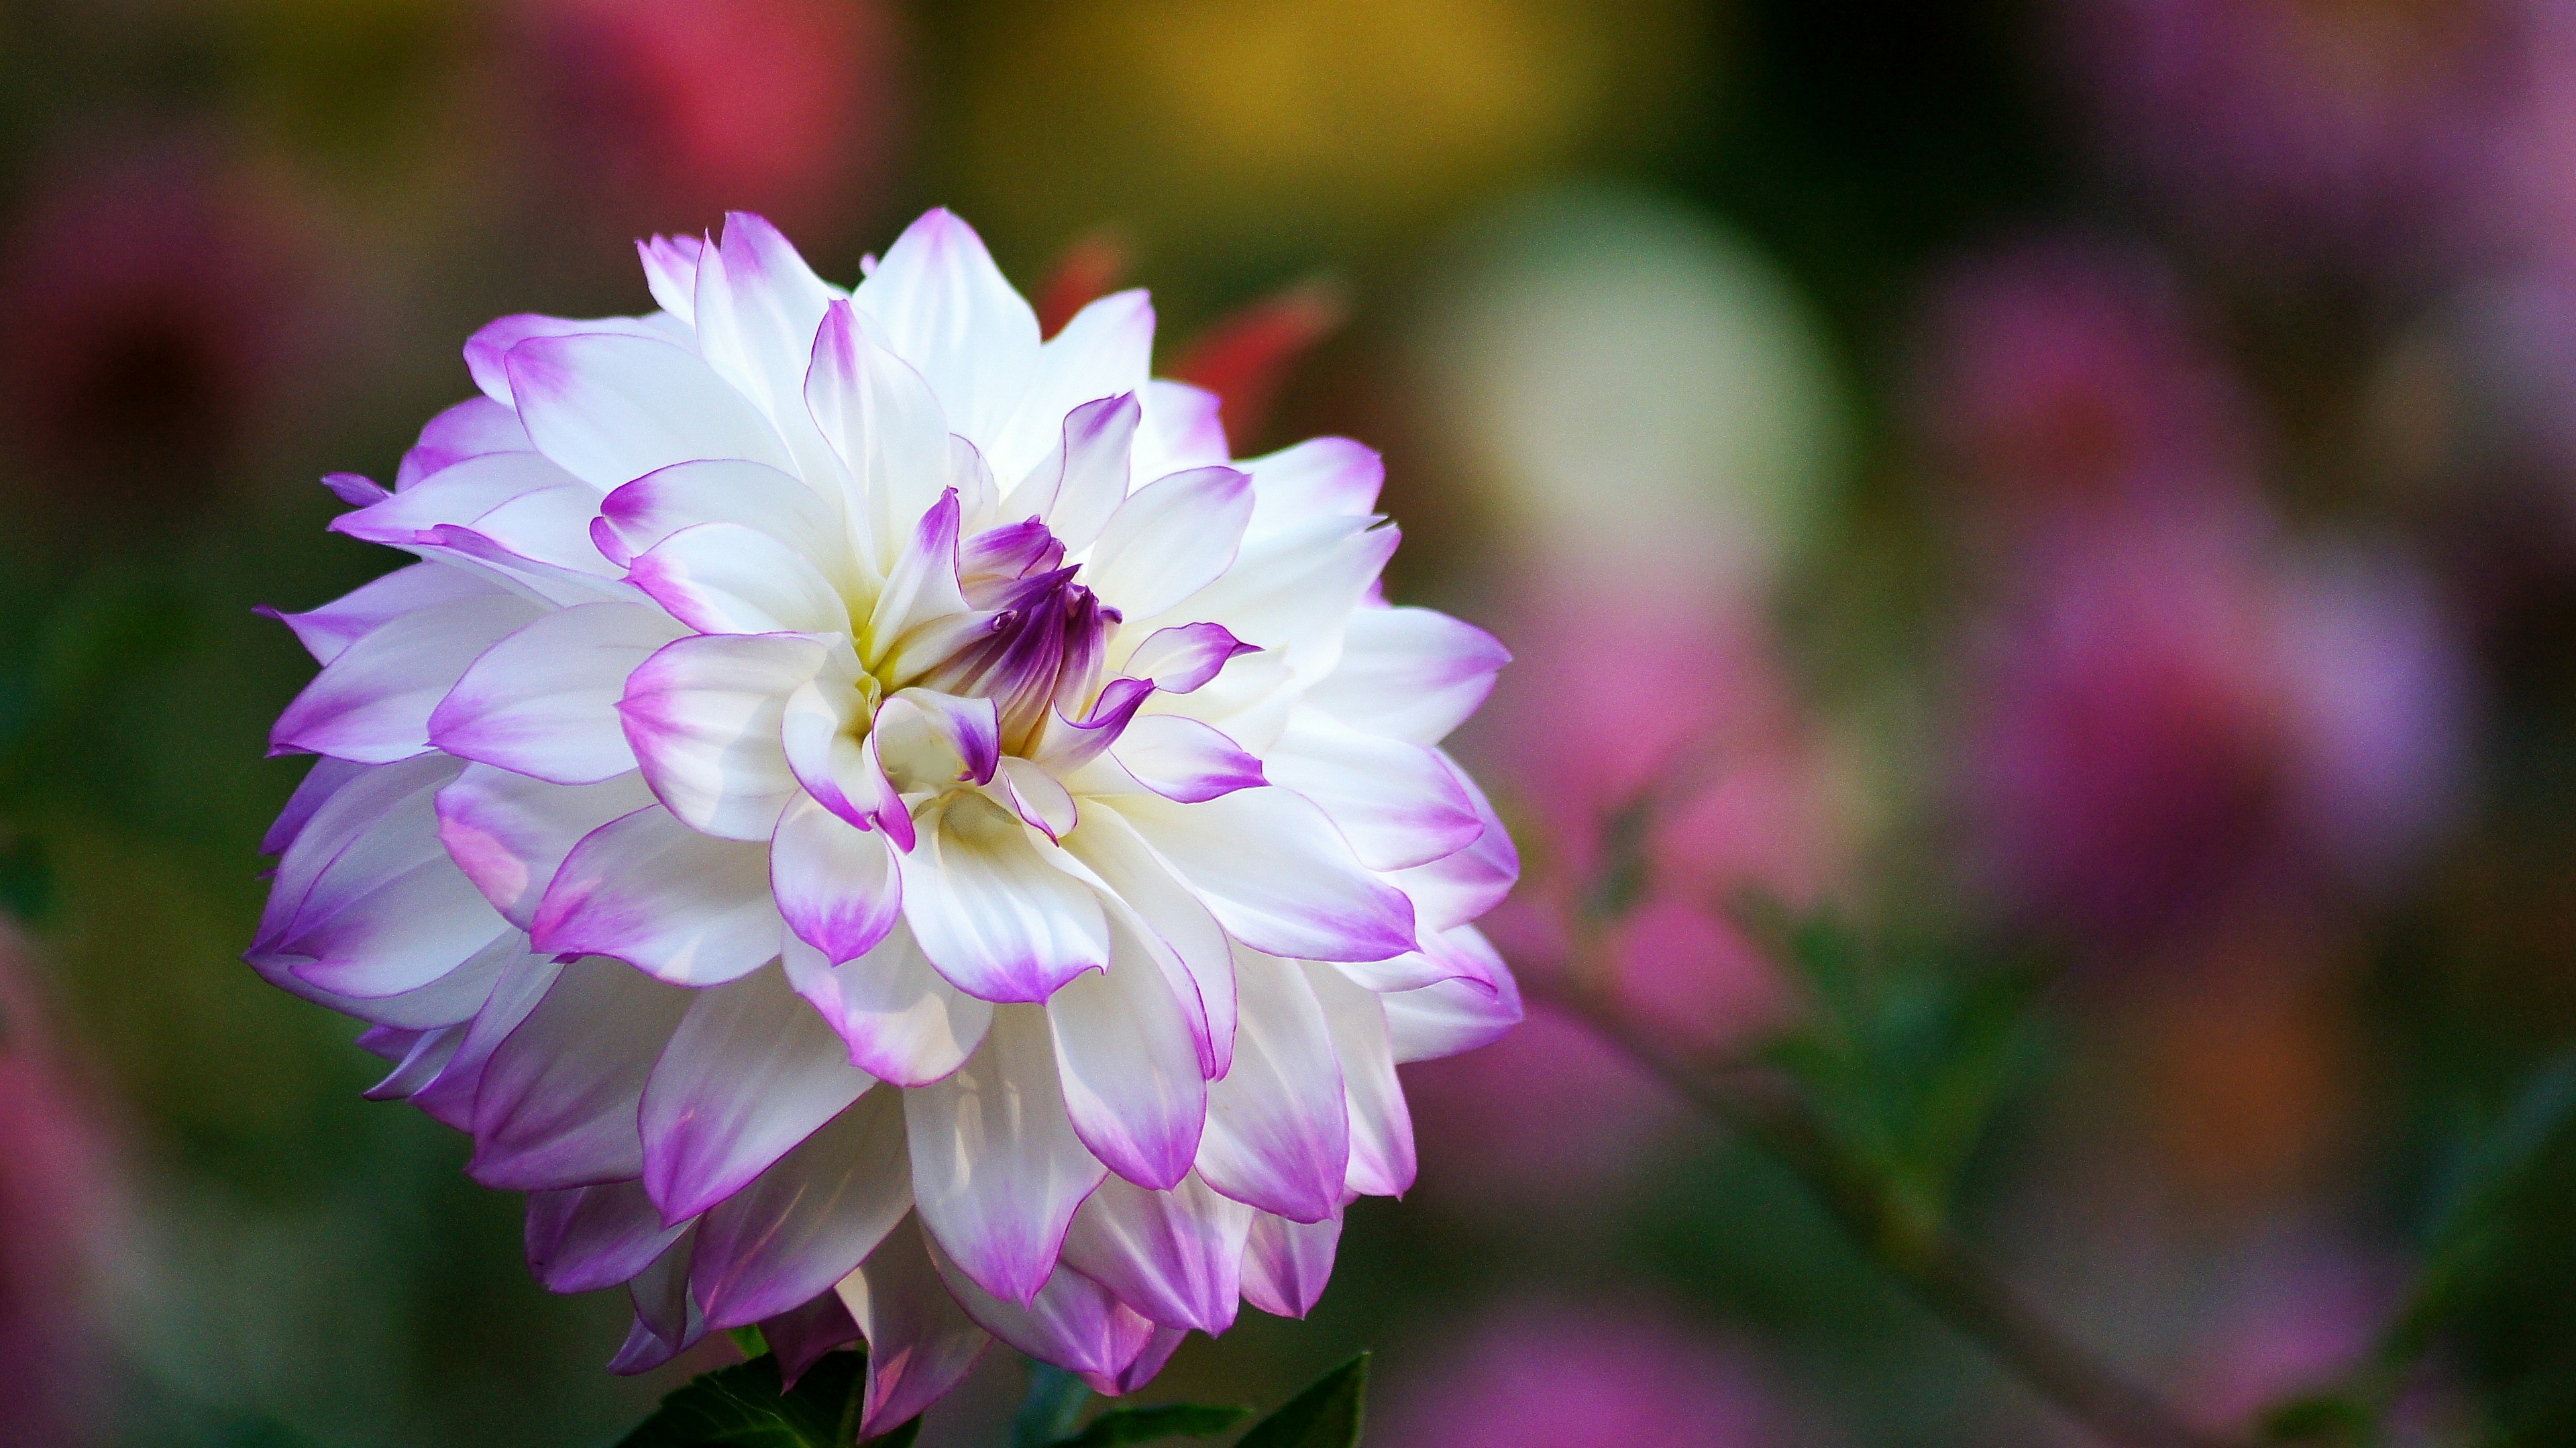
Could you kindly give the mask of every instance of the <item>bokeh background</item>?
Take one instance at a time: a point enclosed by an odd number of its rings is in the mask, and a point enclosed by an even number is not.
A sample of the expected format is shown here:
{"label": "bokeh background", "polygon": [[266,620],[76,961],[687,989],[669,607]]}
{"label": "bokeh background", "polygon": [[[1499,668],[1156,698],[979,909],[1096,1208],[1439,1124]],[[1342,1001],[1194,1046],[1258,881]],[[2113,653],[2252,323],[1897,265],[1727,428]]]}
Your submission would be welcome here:
{"label": "bokeh background", "polygon": [[[1633,862],[1613,940],[1619,1000],[1706,1052],[1753,1052],[1815,1020],[1815,989],[1735,907],[1830,917],[1902,981],[2022,980],[1955,1154],[1955,1220],[2073,1332],[2218,1429],[2355,1371],[2401,1320],[2429,1324],[2392,1396],[2400,1443],[2576,1442],[2576,1162],[2559,1059],[2576,1035],[2576,17],[2564,0],[1978,0],[1954,5],[1576,0],[15,0],[0,12],[0,899],[16,922],[0,945],[0,1434],[12,1445],[601,1445],[723,1343],[637,1381],[609,1377],[623,1302],[547,1297],[520,1266],[518,1202],[463,1180],[464,1140],[361,1093],[376,1072],[347,1022],[261,986],[239,961],[261,898],[259,840],[302,766],[263,758],[267,725],[311,666],[258,605],[310,608],[394,561],[325,531],[327,471],[389,475],[420,422],[470,390],[457,348],[493,314],[644,311],[630,239],[761,210],[841,280],[924,205],[958,208],[1027,290],[1151,285],[1164,325],[1158,363],[1221,384],[1237,453],[1331,431],[1382,447],[1406,540],[1390,591],[1486,623],[1520,656],[1461,746],[1498,794],[1531,870],[1496,934],[1540,971],[1610,852]],[[1424,1167],[1410,1200],[1355,1208],[1333,1288],[1308,1324],[1259,1319],[1184,1349],[1153,1395],[1267,1402],[1360,1345],[1380,1349],[1374,1442],[1386,1448],[2068,1444],[2091,1442],[1875,1273],[1781,1171],[1692,1115],[1584,1028],[1543,1007],[1503,1046],[1408,1072]],[[1021,1371],[998,1349],[924,1442],[992,1443]],[[1680,780],[1642,845],[1610,828],[1647,782]]]}

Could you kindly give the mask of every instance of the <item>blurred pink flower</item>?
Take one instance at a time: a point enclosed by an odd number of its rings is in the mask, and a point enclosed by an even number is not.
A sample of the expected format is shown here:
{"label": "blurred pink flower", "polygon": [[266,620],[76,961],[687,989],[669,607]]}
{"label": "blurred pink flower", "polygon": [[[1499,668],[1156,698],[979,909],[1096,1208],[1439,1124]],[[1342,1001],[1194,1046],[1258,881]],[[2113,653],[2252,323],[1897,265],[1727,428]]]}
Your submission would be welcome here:
{"label": "blurred pink flower", "polygon": [[599,224],[694,233],[730,210],[757,210],[791,232],[844,234],[884,186],[902,149],[907,109],[897,8],[883,0],[522,0],[538,71],[526,84],[542,112],[547,182],[601,214]]}
{"label": "blurred pink flower", "polygon": [[2275,1247],[2255,1257],[2218,1301],[2186,1364],[2180,1400],[2197,1422],[2216,1432],[2249,1427],[2260,1414],[2289,1398],[2332,1389],[2365,1359],[2400,1300],[2405,1273],[2401,1263],[2365,1255],[2336,1242],[2311,1239]]}
{"label": "blurred pink flower", "polygon": [[0,1425],[16,1448],[48,1448],[99,1441],[103,1364],[91,1297],[109,1199],[107,1164],[94,1114],[59,1056],[18,936],[0,925]]}
{"label": "blurred pink flower", "polygon": [[2255,453],[2250,409],[2233,380],[2209,353],[2175,279],[2152,255],[2092,238],[2044,237],[1969,258],[1934,283],[1921,332],[1909,400],[1919,429],[1941,470],[1972,485],[1978,502],[1993,512],[2020,518],[2032,509],[2166,489],[2186,478],[2248,475]]}
{"label": "blurred pink flower", "polygon": [[44,507],[105,530],[185,518],[274,417],[293,386],[299,350],[311,341],[308,231],[278,195],[249,174],[194,147],[175,146],[100,157],[68,157],[37,183],[0,253],[0,435],[41,481]]}
{"label": "blurred pink flower", "polygon": [[2094,122],[2102,151],[2187,230],[2244,262],[2368,269],[2409,268],[2457,239],[2451,232],[2478,183],[2475,165],[2522,32],[2508,0],[2435,0],[2369,5],[2316,4],[2303,0],[2058,0],[2067,87]]}
{"label": "blurred pink flower", "polygon": [[1371,1440],[1413,1448],[1734,1448],[1815,1440],[1794,1430],[1746,1353],[1652,1310],[1587,1303],[1527,1302],[1490,1316],[1437,1358],[1424,1374],[1391,1382],[1381,1428]]}
{"label": "blurred pink flower", "polygon": [[2066,516],[2024,541],[1978,643],[1961,776],[1976,868],[2007,908],[2030,923],[2138,942],[2216,911],[2245,890],[2332,891],[2385,884],[2457,806],[2468,706],[2467,668],[2427,587],[2401,559],[2357,550],[2296,555],[2277,550],[2259,505],[2243,500],[2122,506]]}
{"label": "blurred pink flower", "polygon": [[[1638,853],[1646,868],[1635,904],[1611,931],[1619,998],[1642,1017],[1708,1050],[1742,1045],[1782,1023],[1793,1006],[1789,990],[1754,944],[1720,913],[1733,895],[1752,889],[1794,905],[1811,904],[1831,880],[1835,855],[1822,760],[1759,621],[1749,613],[1677,596],[1633,597],[1615,580],[1531,588],[1509,629],[1522,664],[1502,674],[1474,751],[1493,764],[1535,863],[1519,891],[1484,922],[1507,958],[1532,967],[1563,955],[1568,927],[1603,864],[1606,825],[1632,800],[1657,789],[1669,792]],[[1424,1126],[1423,1190],[1463,1211],[1510,1214],[1529,1204],[1597,1195],[1679,1117],[1667,1094],[1575,1022],[1541,1008],[1514,1035],[1471,1055],[1406,1068],[1407,1091]],[[1615,718],[1598,712],[1601,697],[1623,700]]]}

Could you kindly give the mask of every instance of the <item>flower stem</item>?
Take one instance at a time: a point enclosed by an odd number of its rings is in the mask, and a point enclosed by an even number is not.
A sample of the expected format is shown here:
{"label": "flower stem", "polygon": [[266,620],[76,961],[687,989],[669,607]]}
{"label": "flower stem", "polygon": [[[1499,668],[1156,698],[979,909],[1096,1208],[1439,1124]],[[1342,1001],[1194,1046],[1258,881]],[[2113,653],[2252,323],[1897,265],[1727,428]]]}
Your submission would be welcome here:
{"label": "flower stem", "polygon": [[1684,1098],[1783,1164],[1804,1184],[1868,1259],[1904,1286],[1918,1302],[1991,1355],[2066,1415],[2124,1448],[2236,1448],[2236,1440],[2193,1427],[2159,1397],[2098,1358],[2045,1319],[2010,1283],[1945,1228],[1902,1209],[1867,1167],[1838,1146],[1791,1086],[1773,1075],[1736,1065],[1704,1063],[1641,1029],[1602,989],[1569,983],[1591,978],[1585,971],[1568,971],[1565,985],[1545,994]]}

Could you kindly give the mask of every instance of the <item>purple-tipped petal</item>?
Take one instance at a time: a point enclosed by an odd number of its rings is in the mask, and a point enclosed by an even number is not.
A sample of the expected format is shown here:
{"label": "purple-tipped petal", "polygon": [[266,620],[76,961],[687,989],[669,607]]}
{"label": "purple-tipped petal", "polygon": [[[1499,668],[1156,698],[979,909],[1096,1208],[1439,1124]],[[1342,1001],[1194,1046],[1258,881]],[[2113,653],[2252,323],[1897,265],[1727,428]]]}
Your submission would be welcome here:
{"label": "purple-tipped petal", "polygon": [[1131,722],[1111,751],[1120,766],[1147,788],[1177,803],[1198,804],[1238,790],[1266,785],[1264,762],[1245,751],[1223,732],[1197,720],[1169,714],[1140,716]]}
{"label": "purple-tipped petal", "polygon": [[429,721],[433,709],[484,650],[540,615],[540,606],[506,594],[459,598],[421,608],[384,623],[340,652],[286,709],[271,732],[271,753],[310,752],[366,763],[387,763],[415,756],[430,748]]}
{"label": "purple-tipped petal", "polygon": [[693,324],[696,276],[703,244],[698,237],[659,234],[635,243],[646,274],[648,286],[658,305],[682,322]]}
{"label": "purple-tipped petal", "polygon": [[1142,409],[1133,393],[1086,402],[1064,415],[1060,440],[1054,453],[1005,499],[1004,512],[1014,516],[1033,511],[1045,519],[1052,533],[1072,551],[1089,547],[1129,492],[1131,459]]}
{"label": "purple-tipped petal", "polygon": [[791,1390],[806,1372],[830,1352],[859,1341],[863,1333],[837,1292],[827,1290],[797,1307],[761,1320],[757,1325],[764,1341],[779,1361],[783,1390]]}
{"label": "purple-tipped petal", "polygon": [[1063,1092],[1074,1128],[1093,1154],[1120,1176],[1150,1189],[1169,1189],[1188,1173],[1197,1152],[1208,1108],[1208,1087],[1200,1068],[1200,1052],[1189,1022],[1164,975],[1133,927],[1112,917],[1113,958],[1107,971],[1071,980],[1046,1003]]}
{"label": "purple-tipped petal", "polygon": [[906,1216],[857,1270],[839,1285],[837,1292],[868,1342],[867,1384],[858,1434],[863,1439],[877,1437],[914,1418],[945,1395],[966,1375],[991,1340],[940,1281],[916,1216]]}
{"label": "purple-tipped petal", "polygon": [[735,1196],[710,1212],[702,1223],[692,1288],[712,1325],[737,1326],[783,1311],[846,1278],[878,1246],[911,1206],[902,1105],[898,1091],[873,1089]]}
{"label": "purple-tipped petal", "polygon": [[1255,1215],[1242,1260],[1242,1290],[1245,1300],[1262,1311],[1281,1317],[1304,1318],[1319,1300],[1329,1281],[1342,1225],[1340,1212],[1319,1221],[1305,1224],[1265,1212]]}
{"label": "purple-tipped petal", "polygon": [[1299,966],[1246,950],[1239,954],[1237,974],[1242,1006],[1232,1070],[1210,1086],[1208,1122],[1197,1160],[1199,1175],[1214,1189],[1238,1201],[1299,1221],[1319,1221],[1341,1209],[1351,1148],[1344,1088],[1327,1018]]}
{"label": "purple-tipped petal", "polygon": [[562,966],[550,956],[527,954],[505,965],[471,1019],[466,1037],[439,1076],[411,1096],[412,1104],[446,1126],[470,1133],[474,1106],[484,1071],[494,1051],[538,1005],[560,976]]}
{"label": "purple-tipped petal", "polygon": [[1444,939],[1453,947],[1472,950],[1484,958],[1485,980],[1457,978],[1409,991],[1381,996],[1393,1058],[1400,1063],[1436,1059],[1465,1052],[1498,1040],[1523,1018],[1523,1004],[1516,982],[1510,970],[1473,927],[1461,926],[1444,933]]}
{"label": "purple-tipped petal", "polygon": [[1131,1308],[1161,1325],[1221,1333],[1234,1323],[1241,1286],[1240,1266],[1255,1210],[1216,1193],[1193,1174],[1168,1191],[1150,1191],[1115,1176],[1103,1182],[1076,1216],[1064,1248],[1064,1263],[1111,1290]]}
{"label": "purple-tipped petal", "polygon": [[1306,968],[1308,981],[1324,1011],[1342,1076],[1349,1119],[1349,1159],[1346,1188],[1363,1195],[1400,1196],[1412,1186],[1417,1166],[1412,1123],[1395,1066],[1379,996],[1331,965],[1310,964]]}
{"label": "purple-tipped petal", "polygon": [[849,611],[838,592],[805,552],[756,528],[730,522],[707,522],[677,530],[631,561],[626,578],[688,627],[707,634],[758,635],[794,632],[841,633],[850,629]]}
{"label": "purple-tipped petal", "polygon": [[487,399],[504,407],[513,407],[514,399],[504,360],[513,347],[529,338],[599,334],[623,336],[669,343],[670,336],[642,319],[630,317],[583,319],[560,318],[534,314],[515,314],[496,319],[474,332],[462,349],[470,376]]}
{"label": "purple-tipped petal", "polygon": [[875,1083],[849,1062],[838,1036],[790,989],[783,970],[762,969],[727,984],[699,991],[654,1066],[641,1100],[639,1123],[643,1138],[643,1182],[667,1221],[681,1221],[710,1210],[766,1170]]}
{"label": "purple-tipped petal", "polygon": [[[1047,1283],[1073,1213],[1108,1170],[1084,1146],[1067,1113],[1045,1014],[1036,1008],[999,1009],[981,1048],[959,1071],[929,1086],[904,1092],[916,1203],[926,1230],[954,1257],[964,1274],[998,1298],[1025,1305]],[[959,1148],[968,1141],[980,1144],[971,1154]]]}
{"label": "purple-tipped petal", "polygon": [[1306,700],[1354,728],[1422,745],[1434,745],[1481,706],[1510,654],[1492,635],[1454,618],[1425,608],[1358,609],[1349,620],[1340,661],[1333,673],[1307,692]]}
{"label": "purple-tipped petal", "polygon": [[980,445],[994,440],[1026,391],[1039,361],[1040,339],[1035,313],[1004,278],[973,229],[945,209],[935,209],[916,220],[886,252],[875,271],[853,294],[852,304],[881,328],[889,348],[919,370],[937,395],[955,430]]}
{"label": "purple-tipped petal", "polygon": [[693,1229],[685,1233],[627,1287],[636,1318],[626,1341],[609,1365],[611,1371],[625,1376],[640,1373],[664,1365],[704,1336],[707,1326],[687,1285],[695,1234]]}
{"label": "purple-tipped petal", "polygon": [[542,615],[483,652],[428,717],[429,741],[449,754],[558,784],[590,784],[632,771],[636,764],[616,708],[631,674],[653,653],[684,632],[650,606],[601,602]]}
{"label": "purple-tipped petal", "polygon": [[899,691],[879,707],[872,744],[878,763],[905,789],[938,789],[953,783],[989,783],[998,768],[1001,755],[998,720],[992,699],[961,697],[930,689],[912,688]]}
{"label": "purple-tipped petal", "polygon": [[1105,601],[1134,618],[1150,618],[1176,606],[1222,575],[1235,560],[1253,505],[1250,476],[1230,468],[1208,467],[1176,473],[1153,481],[1123,500],[1104,524],[1083,576]]}
{"label": "purple-tipped petal", "polygon": [[1200,1053],[1200,1076],[1211,1081],[1228,1073],[1236,1028],[1237,1000],[1231,942],[1211,912],[1113,808],[1092,810],[1081,829],[1065,841],[1067,849],[1116,893],[1150,933],[1149,951],[1185,1015]]}
{"label": "purple-tipped petal", "polygon": [[637,1178],[644,1164],[635,1113],[655,1060],[687,1010],[693,994],[661,983],[613,960],[593,956],[568,964],[538,1005],[497,1048],[484,1068],[473,1114],[475,1149],[468,1173],[487,1186],[526,1190],[576,1187]]}
{"label": "purple-tipped petal", "polygon": [[889,573],[920,518],[937,501],[946,484],[950,422],[922,374],[886,348],[849,301],[833,301],[815,335],[805,389],[808,412],[851,476],[851,497],[866,500],[854,520],[877,572]]}
{"label": "purple-tipped petal", "polygon": [[525,1253],[532,1274],[550,1291],[569,1294],[621,1285],[645,1270],[689,1228],[686,1221],[667,1226],[640,1183],[632,1180],[532,1193],[529,1197],[524,1237]]}
{"label": "purple-tipped petal", "polygon": [[920,838],[912,850],[898,855],[904,917],[924,954],[958,989],[994,1002],[1043,1002],[1079,974],[1108,967],[1110,951],[1107,925],[1100,904],[1088,887],[1046,859],[1018,817],[984,796],[960,791],[937,800],[919,817]]}
{"label": "purple-tipped petal", "polygon": [[534,336],[510,346],[503,361],[508,385],[533,443],[546,457],[603,492],[672,464],[706,458],[739,458],[787,470],[795,465],[774,429],[745,398],[691,352],[653,336],[591,333],[565,336]]}
{"label": "purple-tipped petal", "polygon": [[952,1074],[973,1052],[990,1026],[994,1006],[958,990],[933,968],[907,929],[897,928],[865,956],[836,967],[799,938],[788,941],[784,963],[790,983],[839,1034],[854,1065],[899,1087],[923,1086]]}
{"label": "purple-tipped petal", "polygon": [[1472,845],[1485,829],[1474,803],[1445,761],[1429,748],[1350,728],[1313,709],[1295,712],[1262,761],[1270,779],[1320,805],[1364,865],[1379,871],[1402,870],[1443,858]]}
{"label": "purple-tipped petal", "polygon": [[1388,876],[1415,901],[1418,922],[1425,935],[1452,929],[1478,918],[1505,899],[1519,878],[1520,862],[1514,843],[1486,795],[1463,769],[1443,753],[1442,760],[1474,808],[1484,828],[1474,842],[1450,855]]}
{"label": "purple-tipped petal", "polygon": [[801,789],[787,759],[781,732],[788,698],[825,666],[825,645],[800,634],[704,635],[681,639],[657,651],[632,673],[617,708],[634,755],[656,794],[675,816],[697,830],[735,840],[766,842],[774,833],[781,813]]}
{"label": "purple-tipped petal", "polygon": [[394,485],[399,492],[456,463],[472,457],[496,453],[533,451],[533,446],[515,412],[491,398],[478,396],[444,410],[424,426],[416,443],[399,462]]}
{"label": "purple-tipped petal", "polygon": [[891,845],[882,832],[859,829],[810,798],[800,798],[783,813],[771,849],[771,881],[778,907],[789,928],[836,966],[856,959],[881,943],[900,917],[901,890]]}
{"label": "purple-tipped petal", "polygon": [[1364,868],[1321,808],[1284,787],[1241,789],[1203,803],[1182,805],[1148,794],[1117,797],[1117,808],[1162,857],[1172,863],[1234,936],[1259,949],[1290,958],[1329,960],[1381,960],[1416,947],[1411,900]]}
{"label": "purple-tipped petal", "polygon": [[602,825],[573,848],[549,885],[532,923],[531,937],[541,951],[611,955],[668,982],[691,986],[717,985],[744,975],[778,956],[784,926],[771,893],[766,846],[713,838],[690,829],[658,804]]}
{"label": "purple-tipped petal", "polygon": [[544,893],[565,859],[580,840],[604,824],[656,803],[640,774],[630,773],[595,784],[562,787],[483,764],[471,764],[436,793],[437,838],[461,871],[509,922],[523,930],[531,928]]}
{"label": "purple-tipped petal", "polygon": [[988,450],[998,471],[1007,478],[1024,477],[1059,444],[1063,417],[1087,401],[1139,390],[1148,384],[1155,317],[1147,292],[1134,289],[1099,298],[1083,308],[1043,345],[1032,381],[999,439]]}
{"label": "purple-tipped petal", "polygon": [[1121,1376],[1153,1342],[1155,1325],[1079,1272],[1060,1268],[1025,1302],[1004,1301],[985,1290],[933,1237],[928,1246],[940,1276],[971,1318],[994,1336],[1031,1357],[1074,1372],[1100,1392],[1122,1392]]}
{"label": "purple-tipped petal", "polygon": [[684,462],[652,472],[609,493],[599,506],[599,517],[614,543],[601,548],[611,561],[625,566],[675,534],[700,524],[723,523],[748,528],[800,552],[829,578],[847,557],[840,543],[841,525],[832,504],[797,477],[756,463],[722,459]]}
{"label": "purple-tipped petal", "polygon": [[372,766],[317,756],[260,843],[259,854],[280,855],[289,847],[311,817],[333,794],[368,771]]}
{"label": "purple-tipped petal", "polygon": [[1228,661],[1242,654],[1260,652],[1256,646],[1243,643],[1220,624],[1201,622],[1158,629],[1139,644],[1124,668],[1129,675],[1150,681],[1160,691],[1181,694],[1194,692],[1216,677]]}
{"label": "purple-tipped petal", "polygon": [[1315,438],[1267,456],[1237,464],[1252,476],[1256,503],[1251,527],[1267,532],[1317,518],[1360,516],[1373,512],[1384,481],[1384,463],[1379,453],[1345,437]]}
{"label": "purple-tipped petal", "polygon": [[286,625],[318,663],[328,665],[351,644],[387,622],[431,606],[472,597],[501,596],[501,589],[480,575],[438,563],[424,562],[393,571],[320,608],[298,613],[262,610]]}

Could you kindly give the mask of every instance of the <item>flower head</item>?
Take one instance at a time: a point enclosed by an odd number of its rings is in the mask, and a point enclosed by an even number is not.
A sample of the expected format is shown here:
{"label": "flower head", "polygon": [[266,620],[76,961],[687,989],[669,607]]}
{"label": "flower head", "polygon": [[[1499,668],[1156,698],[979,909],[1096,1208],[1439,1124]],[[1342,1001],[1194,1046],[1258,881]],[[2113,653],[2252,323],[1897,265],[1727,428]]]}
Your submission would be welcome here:
{"label": "flower head", "polygon": [[761,1322],[791,1363],[863,1332],[872,1344],[869,1433],[900,1422],[951,1385],[991,1334],[1116,1392],[1150,1378],[1187,1329],[1223,1330],[1240,1300],[1299,1315],[1322,1288],[1346,1200],[1406,1188],[1414,1152],[1395,1064],[1479,1045],[1518,1018],[1512,978],[1470,924],[1512,885],[1518,862],[1483,796],[1436,744],[1480,703],[1505,655],[1486,634],[1439,614],[1378,603],[1373,585],[1397,538],[1375,513],[1377,456],[1336,438],[1237,463],[1202,391],[1147,379],[1153,312],[1135,291],[1098,300],[1049,341],[965,224],[932,211],[848,294],[821,281],[766,222],[737,213],[717,240],[656,238],[641,249],[659,312],[638,319],[503,318],[465,348],[482,395],[434,419],[388,489],[342,475],[340,532],[411,551],[422,561],[288,622],[325,666],[276,726],[275,748],[322,755],[269,841],[283,856],[251,961],[278,985],[375,1023],[366,1042],[400,1063],[380,1088],[474,1134],[477,1179],[530,1193],[530,1263],[558,1291],[627,1283],[638,1315],[618,1368],[661,1363],[710,1328]]}

